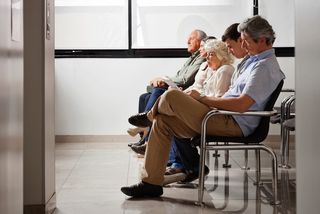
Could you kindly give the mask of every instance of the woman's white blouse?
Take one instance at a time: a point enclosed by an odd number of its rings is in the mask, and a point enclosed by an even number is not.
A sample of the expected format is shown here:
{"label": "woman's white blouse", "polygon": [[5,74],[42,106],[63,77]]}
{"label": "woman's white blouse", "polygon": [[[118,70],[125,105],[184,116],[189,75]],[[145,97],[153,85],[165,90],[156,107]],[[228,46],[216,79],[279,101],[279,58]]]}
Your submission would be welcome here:
{"label": "woman's white blouse", "polygon": [[195,81],[193,85],[192,85],[186,89],[185,88],[185,92],[193,90],[197,90],[197,91],[201,92],[203,88],[203,84],[204,82],[207,78],[207,73],[209,72],[209,68],[208,67],[207,62],[203,62],[200,66],[198,71],[195,77]]}
{"label": "woman's white blouse", "polygon": [[203,95],[208,96],[221,97],[229,88],[231,84],[231,78],[234,71],[234,67],[231,65],[222,65],[222,66],[217,69],[218,70],[213,70],[210,68],[208,69],[207,76],[206,80],[203,83],[203,88],[201,92]]}

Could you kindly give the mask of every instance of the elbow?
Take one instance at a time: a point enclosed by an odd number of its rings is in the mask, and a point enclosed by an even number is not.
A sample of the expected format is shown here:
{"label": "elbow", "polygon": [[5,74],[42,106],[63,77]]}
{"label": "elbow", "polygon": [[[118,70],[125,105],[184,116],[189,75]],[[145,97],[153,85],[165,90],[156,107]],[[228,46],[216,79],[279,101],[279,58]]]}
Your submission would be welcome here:
{"label": "elbow", "polygon": [[238,100],[237,107],[239,112],[242,113],[249,111],[250,108],[255,102],[252,98],[246,95],[239,97]]}
{"label": "elbow", "polygon": [[239,105],[238,107],[238,111],[239,113],[243,113],[249,111],[250,106],[244,105]]}

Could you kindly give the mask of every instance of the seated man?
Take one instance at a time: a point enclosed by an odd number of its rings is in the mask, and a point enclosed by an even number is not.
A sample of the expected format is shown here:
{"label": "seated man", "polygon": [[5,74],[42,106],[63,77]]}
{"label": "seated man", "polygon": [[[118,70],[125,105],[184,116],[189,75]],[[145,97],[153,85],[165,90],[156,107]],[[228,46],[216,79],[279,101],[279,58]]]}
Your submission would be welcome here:
{"label": "seated man", "polygon": [[[193,84],[195,76],[200,66],[205,60],[205,59],[200,56],[200,51],[199,51],[201,40],[205,38],[206,36],[205,32],[199,30],[195,30],[190,33],[187,42],[188,46],[187,51],[192,54],[187,60],[180,70],[177,72],[175,76],[168,78],[180,87],[184,89],[188,87]],[[139,99],[139,112],[146,112],[150,110],[153,106],[155,102],[158,98],[160,96],[167,90],[168,86],[165,82],[163,77],[159,77],[150,81],[151,88],[149,92],[142,94]],[[141,145],[145,142],[144,139],[142,139],[134,145]],[[130,147],[133,144],[129,144]],[[132,130],[128,130],[129,132]]]}
{"label": "seated man", "polygon": [[[275,39],[274,32],[271,25],[264,19],[259,16],[255,16],[246,20],[239,25],[238,30],[241,34],[242,42],[242,47],[247,50],[250,57],[245,63],[243,72],[237,79],[232,87],[220,98],[204,96],[195,91],[190,91],[190,96],[178,90],[170,90],[163,94],[157,101],[152,109],[147,114],[143,114],[136,116],[135,125],[140,126],[148,126],[153,122],[150,134],[149,141],[145,157],[143,176],[141,182],[135,185],[121,188],[121,191],[128,196],[137,197],[149,196],[154,197],[158,197],[163,194],[163,190],[162,186],[172,137],[185,138],[191,138],[200,134],[202,120],[207,113],[213,108],[221,109],[239,112],[263,110],[271,95],[278,85],[281,80],[285,78],[279,66],[272,46]],[[260,118],[254,117],[217,115],[209,119],[207,133],[211,135],[234,136],[247,136],[252,133],[259,124]]]}
{"label": "seated man", "polygon": [[[184,183],[185,182],[190,182],[198,178],[199,172],[199,156],[197,148],[191,146],[190,139],[186,138],[185,139],[181,139],[174,137],[172,144],[175,145],[175,161],[170,168],[167,168],[165,175],[164,184],[180,181]],[[238,76],[244,71],[244,66],[246,61],[249,57],[247,53],[246,49],[242,48],[241,35],[237,29],[239,23],[234,23],[227,28],[224,33],[222,37],[222,41],[225,42],[229,52],[235,57],[242,60],[237,66],[237,70],[233,74],[231,82],[231,85],[233,85]],[[209,173],[208,167],[206,169],[205,173]],[[185,174],[181,176],[181,170]]]}

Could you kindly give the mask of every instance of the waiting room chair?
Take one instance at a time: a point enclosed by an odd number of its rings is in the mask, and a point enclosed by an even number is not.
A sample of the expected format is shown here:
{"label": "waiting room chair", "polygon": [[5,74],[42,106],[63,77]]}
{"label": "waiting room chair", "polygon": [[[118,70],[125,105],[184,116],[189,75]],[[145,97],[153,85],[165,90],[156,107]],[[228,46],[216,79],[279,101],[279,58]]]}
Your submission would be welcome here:
{"label": "waiting room chair", "polygon": [[[295,111],[293,103],[296,97],[292,94],[283,99],[280,107],[275,107],[275,108],[278,112],[278,113],[270,118],[270,122],[273,124],[280,124],[280,131],[281,141],[280,146],[281,156],[279,167],[284,168],[291,168],[288,164],[289,156],[289,152],[288,148],[289,144],[289,135],[288,130],[283,126],[284,122],[290,118],[294,118],[294,113]],[[286,89],[288,90],[282,90],[282,92],[294,92],[294,90],[290,89]]]}
{"label": "waiting room chair", "polygon": [[282,168],[290,168],[289,163],[289,143],[290,139],[289,132],[295,130],[295,97],[296,96],[292,95],[282,104],[282,108],[281,110],[282,114],[281,119],[281,158],[280,165],[278,165]]}
{"label": "waiting room chair", "polygon": [[[278,178],[277,163],[277,157],[275,153],[272,149],[265,145],[260,143],[267,137],[269,130],[270,117],[276,114],[276,112],[273,108],[276,101],[281,91],[283,84],[283,79],[278,85],[274,92],[271,95],[269,100],[266,105],[264,111],[254,111],[242,113],[220,110],[213,110],[207,113],[205,117],[202,122],[201,133],[200,137],[201,141],[200,148],[200,166],[198,192],[198,205],[203,205],[204,184],[205,172],[205,156],[208,150],[255,150],[256,158],[256,178],[257,186],[261,184],[260,180],[261,174],[260,151],[261,149],[269,153],[272,157],[272,176],[273,198],[270,204],[280,204],[278,197],[277,176]],[[256,116],[261,117],[260,123],[254,132],[250,135],[246,137],[215,136],[207,135],[207,123],[210,118],[215,115],[220,115],[218,114],[231,115]],[[216,145],[215,141],[216,142],[224,142],[224,145]],[[194,140],[197,141],[197,136]]]}

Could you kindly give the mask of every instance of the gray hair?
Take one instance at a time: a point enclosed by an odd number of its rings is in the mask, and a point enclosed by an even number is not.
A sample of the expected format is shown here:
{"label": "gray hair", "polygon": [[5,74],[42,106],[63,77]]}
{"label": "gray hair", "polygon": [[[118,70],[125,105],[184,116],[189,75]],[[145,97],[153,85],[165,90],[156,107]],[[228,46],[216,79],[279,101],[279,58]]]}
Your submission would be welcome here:
{"label": "gray hair", "polygon": [[214,52],[219,60],[221,60],[223,64],[232,64],[233,62],[233,57],[229,52],[227,47],[225,43],[219,40],[215,39],[210,39],[208,40],[207,40],[204,46],[204,48],[207,53]]}
{"label": "gray hair", "polygon": [[196,29],[196,30],[193,31],[196,32],[197,32],[198,36],[198,38],[200,41],[206,38],[207,36],[207,35],[204,31]]}
{"label": "gray hair", "polygon": [[272,28],[272,27],[268,22],[267,20],[258,15],[252,17],[247,19],[238,25],[238,29],[239,33],[244,32],[250,36],[253,40],[253,41],[258,42],[259,38],[265,37],[266,39],[266,43],[269,45],[274,43],[275,39],[275,33]]}

